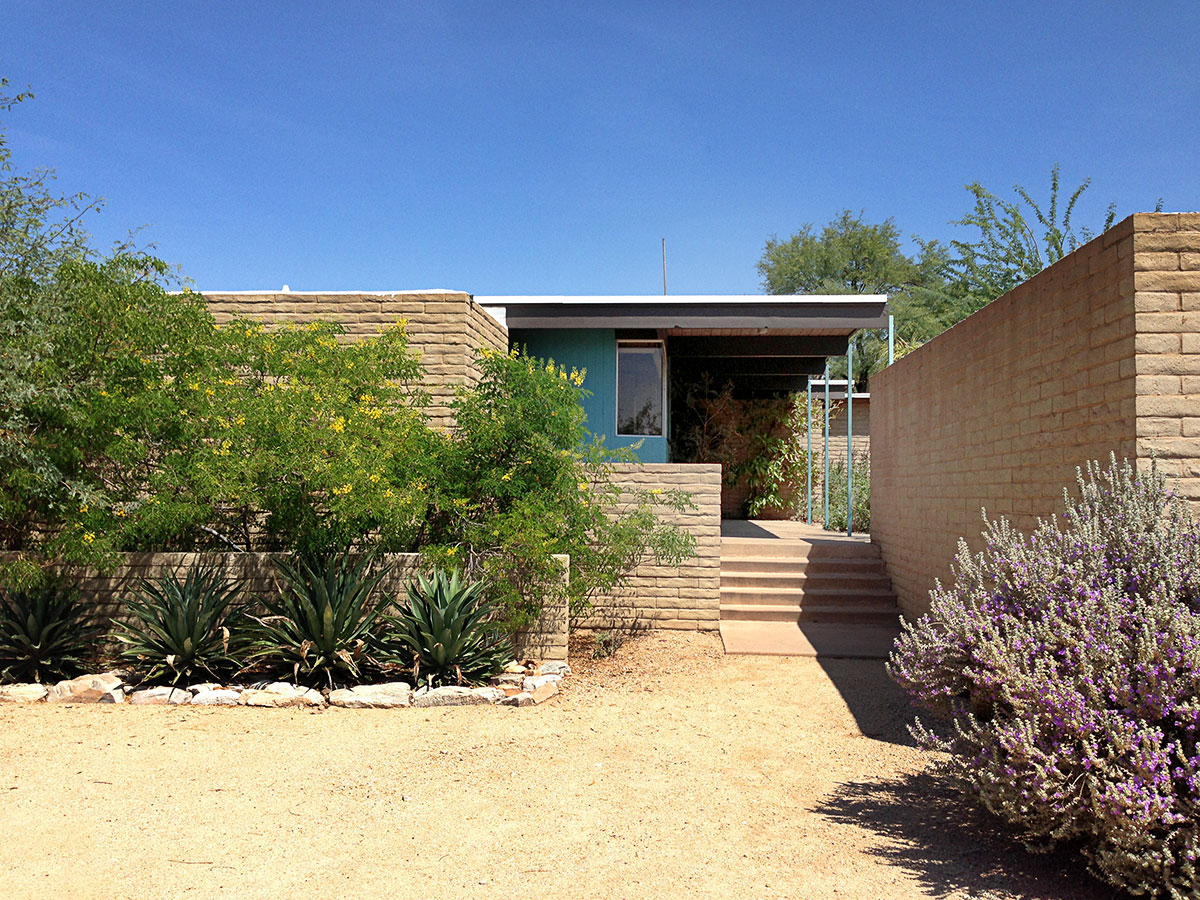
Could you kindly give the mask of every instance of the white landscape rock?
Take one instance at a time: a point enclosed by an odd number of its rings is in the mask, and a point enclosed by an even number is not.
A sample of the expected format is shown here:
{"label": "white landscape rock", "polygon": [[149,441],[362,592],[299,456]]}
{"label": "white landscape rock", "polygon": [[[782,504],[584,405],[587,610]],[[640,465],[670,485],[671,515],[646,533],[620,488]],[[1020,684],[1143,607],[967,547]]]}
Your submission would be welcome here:
{"label": "white landscape rock", "polygon": [[531,706],[535,704],[533,697],[529,692],[522,692],[506,698],[500,701],[501,705],[516,707],[522,707]]}
{"label": "white landscape rock", "polygon": [[537,671],[539,675],[549,675],[568,676],[573,673],[568,663],[561,661],[549,661],[541,664]]}
{"label": "white landscape rock", "polygon": [[36,702],[44,700],[48,693],[46,686],[36,683],[27,683],[23,684],[0,685],[0,702]]}
{"label": "white landscape rock", "polygon": [[419,691],[414,695],[413,706],[420,708],[447,706],[480,705],[492,702],[470,688],[457,686],[446,686],[437,688]]}
{"label": "white landscape rock", "polygon": [[503,673],[492,678],[491,681],[494,685],[501,686],[509,685],[510,686],[521,686],[526,676],[523,670],[521,673]]}
{"label": "white landscape rock", "polygon": [[48,690],[47,700],[51,702],[108,703],[125,703],[125,695],[122,689],[122,679],[113,672],[93,675],[83,675],[73,679],[60,681]]}
{"label": "white landscape rock", "polygon": [[523,686],[524,690],[531,693],[544,686],[549,685],[553,685],[557,686],[563,679],[562,674],[545,674],[526,677],[523,682]]}
{"label": "white landscape rock", "polygon": [[214,688],[207,690],[201,690],[195,693],[191,700],[191,705],[214,706],[235,706],[240,704],[241,692],[236,690],[221,688]]}
{"label": "white landscape rock", "polygon": [[516,660],[510,662],[504,667],[503,672],[509,674],[515,674],[524,675],[526,672],[526,666]]}
{"label": "white landscape rock", "polygon": [[329,694],[330,705],[346,708],[360,709],[369,708],[398,708],[412,706],[412,691],[410,686],[402,681],[381,684],[356,686],[352,688],[335,690]]}
{"label": "white landscape rock", "polygon": [[489,703],[497,703],[505,699],[507,695],[505,691],[496,687],[478,687],[472,689],[475,694],[483,698]]}
{"label": "white landscape rock", "polygon": [[313,689],[284,682],[273,682],[260,689],[248,689],[241,694],[240,699],[241,704],[256,707],[286,708],[323,707],[326,703],[320,692]]}
{"label": "white landscape rock", "polygon": [[133,692],[129,698],[129,703],[137,705],[174,705],[191,703],[192,695],[190,691],[181,688],[171,687],[154,687]]}

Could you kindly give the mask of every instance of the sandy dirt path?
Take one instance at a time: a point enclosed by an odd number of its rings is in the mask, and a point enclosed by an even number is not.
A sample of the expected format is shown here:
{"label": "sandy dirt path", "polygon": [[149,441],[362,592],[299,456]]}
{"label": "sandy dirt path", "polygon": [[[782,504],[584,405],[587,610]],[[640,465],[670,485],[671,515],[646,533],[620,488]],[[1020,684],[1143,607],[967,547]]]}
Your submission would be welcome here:
{"label": "sandy dirt path", "polygon": [[1029,855],[923,771],[925,760],[904,733],[907,706],[878,663],[723,656],[713,635],[646,635],[603,662],[580,661],[565,693],[542,707],[378,711],[7,705],[0,707],[0,898],[274,898],[301,896],[372,898],[862,898],[866,897],[1109,898],[1071,857]]}

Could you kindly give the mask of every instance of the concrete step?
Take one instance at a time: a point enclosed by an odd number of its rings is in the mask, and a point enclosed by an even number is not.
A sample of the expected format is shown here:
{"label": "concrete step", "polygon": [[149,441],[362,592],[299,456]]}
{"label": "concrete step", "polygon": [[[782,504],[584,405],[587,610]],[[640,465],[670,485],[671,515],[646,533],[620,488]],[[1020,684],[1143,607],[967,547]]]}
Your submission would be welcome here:
{"label": "concrete step", "polygon": [[722,557],[721,564],[722,573],[740,574],[745,573],[780,573],[811,574],[828,572],[845,573],[884,573],[883,561],[879,558],[829,557],[811,559],[806,556],[792,557],[747,557]]}
{"label": "concrete step", "polygon": [[812,603],[839,604],[850,606],[858,606],[863,604],[896,603],[895,594],[888,587],[864,588],[816,588],[794,587],[759,588],[755,587],[721,587],[720,589],[720,603],[765,604],[791,603],[798,605]]}
{"label": "concrete step", "polygon": [[844,558],[881,559],[878,545],[866,540],[854,540],[846,538],[835,540],[812,540],[741,538],[724,537],[721,542],[721,555],[723,560],[750,557],[778,558],[783,557],[814,559],[821,558]]}
{"label": "concrete step", "polygon": [[721,587],[742,587],[769,590],[780,588],[801,588],[805,590],[836,589],[858,589],[891,591],[890,580],[880,572],[846,572],[837,570],[821,572],[803,571],[796,573],[760,572],[727,572],[723,567],[720,578]]}
{"label": "concrete step", "polygon": [[896,604],[883,604],[848,607],[840,604],[806,604],[802,607],[794,604],[747,604],[722,602],[720,610],[721,621],[742,621],[795,623],[840,623],[870,625],[896,625],[900,617],[900,612]]}

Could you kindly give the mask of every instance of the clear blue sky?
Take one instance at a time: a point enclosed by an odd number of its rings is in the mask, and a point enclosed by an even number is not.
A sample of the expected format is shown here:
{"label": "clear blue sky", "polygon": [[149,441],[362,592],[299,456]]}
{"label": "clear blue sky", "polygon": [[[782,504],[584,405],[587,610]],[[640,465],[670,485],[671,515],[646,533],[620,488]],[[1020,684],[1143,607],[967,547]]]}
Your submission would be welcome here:
{"label": "clear blue sky", "polygon": [[1151,209],[1161,195],[1168,210],[1200,209],[1200,2],[942,3],[380,2],[95,3],[0,0],[0,73],[38,95],[5,118],[17,165],[56,167],[62,189],[103,195],[108,204],[90,228],[104,246],[135,227],[202,289],[356,289],[455,288],[477,293],[653,293],[661,290],[660,238],[666,237],[672,293],[741,293],[761,290],[754,266],[766,240],[853,208],[878,221],[891,216],[905,233],[946,240],[970,204],[962,185],[975,180],[1000,193],[1018,182],[1045,196],[1050,166],[1060,161],[1068,185],[1093,177],[1079,220],[1098,224],[1109,201],[1124,214]]}

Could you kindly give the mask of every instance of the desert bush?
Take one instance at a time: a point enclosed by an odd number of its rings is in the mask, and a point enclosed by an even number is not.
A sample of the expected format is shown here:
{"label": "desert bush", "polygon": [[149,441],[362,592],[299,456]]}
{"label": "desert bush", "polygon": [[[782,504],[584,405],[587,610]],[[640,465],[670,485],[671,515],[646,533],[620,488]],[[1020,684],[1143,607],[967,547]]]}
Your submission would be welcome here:
{"label": "desert bush", "polygon": [[78,591],[66,582],[50,578],[22,589],[0,588],[0,680],[34,681],[39,682],[79,674],[97,650],[96,643],[103,630],[96,620],[91,606],[83,601]]}
{"label": "desert bush", "polygon": [[357,560],[346,553],[333,553],[278,563],[284,591],[278,596],[258,599],[267,615],[252,617],[249,660],[270,669],[282,670],[298,682],[323,683],[331,688],[337,683],[357,683],[366,670],[377,668],[380,662],[377,656],[376,624],[389,598],[375,591],[389,568],[375,566],[374,554],[360,555]]}
{"label": "desert bush", "polygon": [[1079,474],[1079,496],[1065,497],[1066,511],[1058,521],[1042,521],[1028,538],[1003,520],[987,524],[982,551],[974,555],[960,542],[952,584],[935,588],[929,613],[906,626],[888,666],[893,677],[943,724],[928,727],[918,721],[913,731],[927,747],[948,751],[947,767],[989,809],[1020,829],[1031,844],[1076,843],[1101,877],[1135,893],[1194,898],[1200,889],[1200,574],[1200,528],[1155,469],[1139,473],[1113,458],[1106,470],[1095,463]]}
{"label": "desert bush", "polygon": [[496,610],[487,597],[482,583],[462,580],[457,571],[435,570],[428,579],[419,575],[408,586],[397,614],[386,616],[387,626],[382,638],[394,658],[409,666],[415,682],[431,686],[473,684],[498,673],[513,656],[511,644],[495,622]]}
{"label": "desert bush", "polygon": [[194,566],[181,580],[178,574],[165,575],[153,581],[144,581],[140,591],[124,600],[124,605],[133,620],[117,624],[112,637],[122,645],[120,657],[132,665],[146,682],[167,681],[171,684],[185,683],[201,674],[216,679],[239,666],[239,651],[244,644],[246,623],[244,606],[233,603],[243,587],[240,581],[226,579],[214,569]]}

